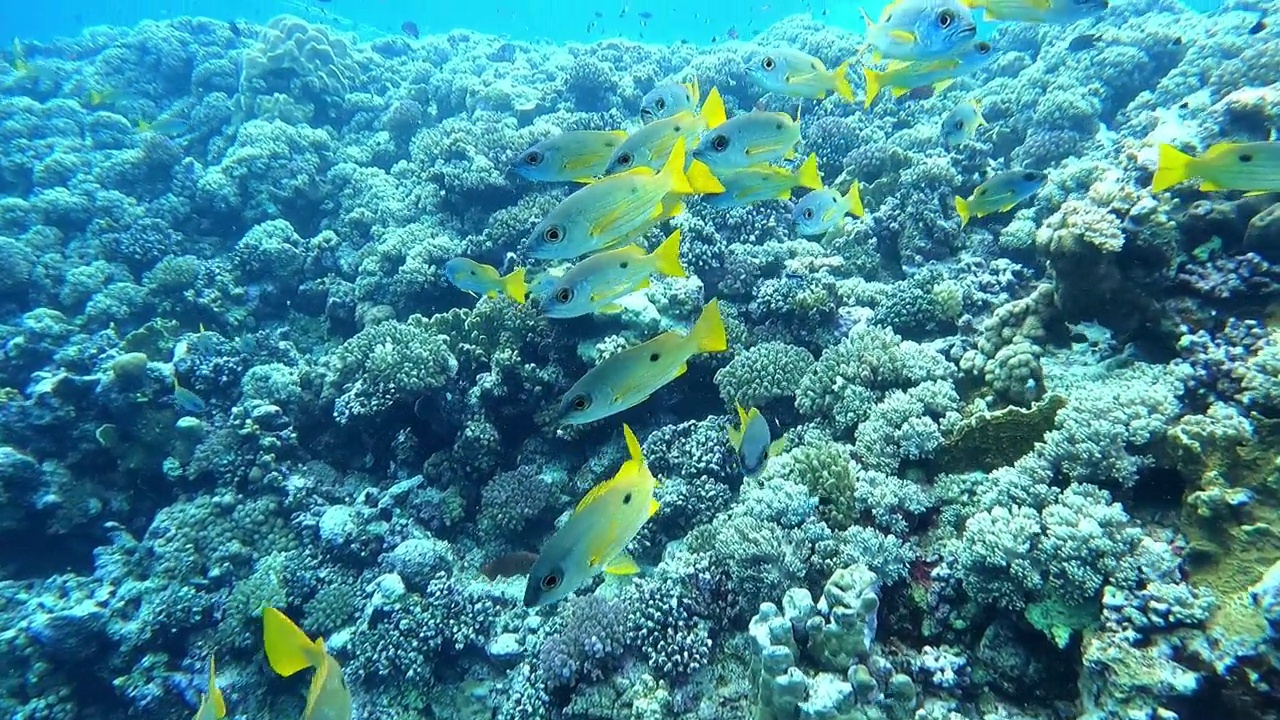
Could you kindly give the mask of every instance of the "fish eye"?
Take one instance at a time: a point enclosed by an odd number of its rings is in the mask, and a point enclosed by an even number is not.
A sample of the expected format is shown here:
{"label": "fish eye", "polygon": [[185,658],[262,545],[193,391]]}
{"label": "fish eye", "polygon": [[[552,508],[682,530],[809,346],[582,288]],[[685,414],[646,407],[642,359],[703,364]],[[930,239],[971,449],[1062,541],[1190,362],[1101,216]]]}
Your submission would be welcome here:
{"label": "fish eye", "polygon": [[552,573],[543,577],[540,584],[543,590],[553,590],[559,586],[561,582],[561,578],[558,574]]}
{"label": "fish eye", "polygon": [[807,208],[803,211],[803,215],[806,220],[811,220],[814,216],[814,210],[811,208]]}
{"label": "fish eye", "polygon": [[544,229],[543,236],[544,240],[550,243],[557,243],[561,241],[563,237],[563,233],[558,226],[552,226]]}
{"label": "fish eye", "polygon": [[543,153],[536,151],[529,151],[524,157],[525,164],[536,167],[542,163],[544,159]]}
{"label": "fish eye", "polygon": [[729,139],[726,134],[717,134],[712,142],[713,149],[717,151],[722,152],[726,150],[730,144]]}
{"label": "fish eye", "polygon": [[633,163],[634,159],[631,153],[624,152],[618,156],[616,160],[617,164],[622,165],[630,165]]}
{"label": "fish eye", "polygon": [[776,61],[771,57],[767,56],[762,59],[761,65],[764,70],[768,71],[772,71],[776,66]]}
{"label": "fish eye", "polygon": [[559,303],[565,304],[569,303],[573,298],[574,293],[572,289],[567,287],[563,287],[556,293],[555,298]]}
{"label": "fish eye", "polygon": [[655,108],[660,111],[664,110],[666,106],[665,100],[659,97],[654,103]]}
{"label": "fish eye", "polygon": [[586,409],[590,406],[590,401],[588,397],[584,395],[578,395],[572,399],[570,404],[575,410],[582,411]]}
{"label": "fish eye", "polygon": [[975,48],[979,55],[984,55],[989,54],[992,48],[989,42],[984,41],[980,41],[975,44]]}
{"label": "fish eye", "polygon": [[937,16],[937,22],[939,27],[944,29],[949,27],[953,23],[956,18],[954,12],[948,9],[942,9]]}
{"label": "fish eye", "polygon": [[956,130],[963,130],[964,126],[964,122],[962,119],[958,119],[953,122],[953,128]]}

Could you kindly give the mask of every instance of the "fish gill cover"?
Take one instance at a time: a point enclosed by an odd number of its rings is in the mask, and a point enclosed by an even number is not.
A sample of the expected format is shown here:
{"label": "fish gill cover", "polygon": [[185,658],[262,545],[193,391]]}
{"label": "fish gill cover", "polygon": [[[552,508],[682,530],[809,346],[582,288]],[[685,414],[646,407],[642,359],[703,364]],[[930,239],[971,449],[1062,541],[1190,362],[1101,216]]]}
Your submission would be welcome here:
{"label": "fish gill cover", "polygon": [[[607,39],[567,46],[422,26],[366,41],[310,17],[280,16],[262,24],[183,17],[7,46],[0,84],[0,716],[35,720],[137,717],[841,720],[1273,717],[1280,700],[1280,168],[1279,3],[1238,1],[1201,15],[1168,0],[1110,2],[904,0],[839,28],[815,10],[716,45]],[[640,131],[654,163],[606,176],[610,144]],[[979,39],[933,25],[946,12],[948,27],[1010,16]],[[553,150],[563,174],[516,171]],[[744,469],[741,408],[752,413],[752,467]],[[949,131],[958,108],[983,120]],[[867,76],[885,86],[865,110]]]}

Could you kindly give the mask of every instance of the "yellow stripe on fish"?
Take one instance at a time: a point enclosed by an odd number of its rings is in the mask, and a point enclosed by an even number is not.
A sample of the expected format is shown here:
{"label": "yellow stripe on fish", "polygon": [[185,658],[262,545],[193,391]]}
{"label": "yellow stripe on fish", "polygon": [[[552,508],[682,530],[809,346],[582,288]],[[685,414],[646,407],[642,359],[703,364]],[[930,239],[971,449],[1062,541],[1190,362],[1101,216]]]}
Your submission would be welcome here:
{"label": "yellow stripe on fish", "polygon": [[785,113],[756,110],[733,117],[704,134],[692,154],[694,158],[706,164],[713,173],[720,173],[779,161],[792,156],[801,136],[800,122]]}
{"label": "yellow stripe on fish", "polygon": [[1108,0],[964,0],[968,8],[984,10],[984,20],[1011,21],[1034,23],[1067,24],[1102,12],[1110,6]]}
{"label": "yellow stripe on fish", "polygon": [[772,49],[748,62],[747,70],[759,87],[765,91],[793,97],[812,99],[823,99],[833,92],[851,102],[855,99],[848,77],[849,62],[845,61],[833,70],[828,70],[821,60],[800,51],[792,49]]}
{"label": "yellow stripe on fish", "polygon": [[760,165],[722,173],[716,176],[725,188],[725,192],[707,197],[709,203],[717,207],[739,207],[762,201],[777,199],[782,200],[789,199],[794,188],[822,189],[822,181],[818,167],[816,154],[810,154],[802,164],[795,170],[769,165]]}
{"label": "yellow stripe on fish", "polygon": [[512,171],[527,180],[541,182],[588,182],[604,173],[614,152],[628,138],[625,131],[583,131],[565,132],[539,142],[520,154],[512,164]]}
{"label": "yellow stripe on fish", "polygon": [[697,162],[690,164],[687,173],[684,139],[679,138],[661,171],[656,172],[644,166],[617,175],[613,175],[578,190],[559,203],[535,228],[529,239],[533,256],[542,259],[571,259],[634,239],[663,219],[682,211],[679,196],[722,192],[724,188],[705,166]]}
{"label": "yellow stripe on fish", "polygon": [[1045,183],[1048,177],[1042,172],[1031,170],[1019,170],[1015,169],[1001,172],[994,175],[978,187],[970,198],[955,197],[955,206],[960,217],[962,229],[972,217],[980,217],[997,212],[1007,211],[1023,200],[1035,194]]}
{"label": "yellow stripe on fish", "polygon": [[1213,145],[1200,157],[1191,156],[1170,145],[1160,145],[1158,163],[1152,186],[1153,193],[1161,191],[1192,178],[1201,178],[1199,189],[1206,191],[1233,190],[1252,192],[1267,192],[1280,191],[1280,141],[1225,143]]}
{"label": "yellow stripe on fish", "polygon": [[521,304],[525,302],[527,288],[525,268],[518,268],[506,276],[501,276],[500,271],[492,266],[459,256],[450,260],[444,266],[445,275],[450,282],[460,289],[477,296],[494,297],[504,295]]}
{"label": "yellow stripe on fish", "polygon": [[942,90],[957,79],[974,71],[989,62],[994,55],[992,46],[986,41],[979,40],[971,44],[966,52],[956,57],[939,60],[919,62],[894,62],[882,71],[864,67],[866,90],[864,107],[869,107],[882,90],[889,89],[893,97],[897,98],[917,88],[931,86],[937,91]]}
{"label": "yellow stripe on fish", "polygon": [[655,273],[671,277],[682,277],[686,275],[680,261],[680,230],[675,230],[649,255],[639,245],[630,245],[593,255],[579,262],[554,281],[540,301],[541,312],[548,317],[560,319],[577,317],[598,312],[607,312],[614,309],[613,301],[630,293],[649,287],[649,277]]}
{"label": "yellow stripe on fish", "polygon": [[642,167],[658,170],[663,166],[678,140],[683,140],[686,150],[693,148],[704,132],[725,122],[726,114],[722,97],[717,88],[712,87],[700,111],[686,110],[671,116],[656,120],[635,131],[616,149],[604,172],[611,175]]}
{"label": "yellow stripe on fish", "polygon": [[658,484],[645,463],[639,442],[629,426],[623,424],[623,432],[629,456],[612,478],[595,485],[579,502],[569,519],[546,543],[530,571],[523,600],[526,607],[537,607],[553,603],[571,594],[588,583],[602,572],[613,574],[633,574],[640,569],[624,549],[646,523],[661,507],[652,495]]}
{"label": "yellow stripe on fish", "polygon": [[976,26],[970,8],[958,0],[900,0],[892,3],[883,10],[878,21],[873,21],[863,8],[861,12],[866,26],[867,44],[875,50],[877,58],[917,61],[946,58],[971,41],[976,36]]}
{"label": "yellow stripe on fish", "polygon": [[706,306],[687,336],[674,331],[665,332],[645,342],[608,357],[585,374],[564,396],[559,406],[559,419],[562,424],[583,424],[604,418],[640,404],[656,391],[685,373],[687,361],[694,355],[727,350],[727,339],[717,300],[712,300]]}

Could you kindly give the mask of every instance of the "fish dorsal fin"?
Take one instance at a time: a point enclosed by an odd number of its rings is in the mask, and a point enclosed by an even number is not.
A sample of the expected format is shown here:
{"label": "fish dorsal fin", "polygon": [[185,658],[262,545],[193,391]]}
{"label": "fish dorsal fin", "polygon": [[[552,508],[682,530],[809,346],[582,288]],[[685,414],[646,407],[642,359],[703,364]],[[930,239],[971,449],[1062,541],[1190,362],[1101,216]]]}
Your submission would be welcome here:
{"label": "fish dorsal fin", "polygon": [[644,468],[644,459],[638,440],[627,424],[623,425],[625,439],[630,458],[623,463],[615,475],[592,488],[582,499],[575,508],[575,513],[580,512],[596,501],[606,493],[618,482],[625,478],[631,477],[634,473]]}
{"label": "fish dorsal fin", "polygon": [[750,418],[751,413],[745,410],[741,405],[741,404],[735,401],[735,407],[737,415],[739,419],[740,429],[745,430]]}
{"label": "fish dorsal fin", "polygon": [[639,441],[629,426],[624,423],[623,430],[625,442],[630,458],[630,462],[634,462],[638,466],[644,466],[644,460],[642,450]]}
{"label": "fish dorsal fin", "polygon": [[702,105],[699,115],[705,123],[707,131],[714,128],[725,122],[727,117],[723,99],[717,87],[713,86]]}
{"label": "fish dorsal fin", "polygon": [[701,99],[700,89],[697,77],[696,76],[689,82],[684,84],[684,86],[690,95],[691,101],[691,106],[697,107]]}
{"label": "fish dorsal fin", "polygon": [[580,501],[574,510],[575,514],[582,511],[608,492],[617,478],[617,474],[595,485]]}

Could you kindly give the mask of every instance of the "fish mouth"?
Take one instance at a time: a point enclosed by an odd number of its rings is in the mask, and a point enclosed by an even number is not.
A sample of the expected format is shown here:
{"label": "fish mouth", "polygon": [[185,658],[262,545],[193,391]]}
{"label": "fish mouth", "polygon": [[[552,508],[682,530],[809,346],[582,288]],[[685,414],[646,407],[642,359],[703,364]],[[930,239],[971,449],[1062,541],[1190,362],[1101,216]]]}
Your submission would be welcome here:
{"label": "fish mouth", "polygon": [[975,24],[971,23],[958,27],[954,33],[954,37],[959,40],[964,41],[971,40],[976,37],[977,28]]}
{"label": "fish mouth", "polygon": [[657,116],[655,112],[646,108],[642,108],[640,112],[640,118],[644,124],[645,123],[652,122]]}

